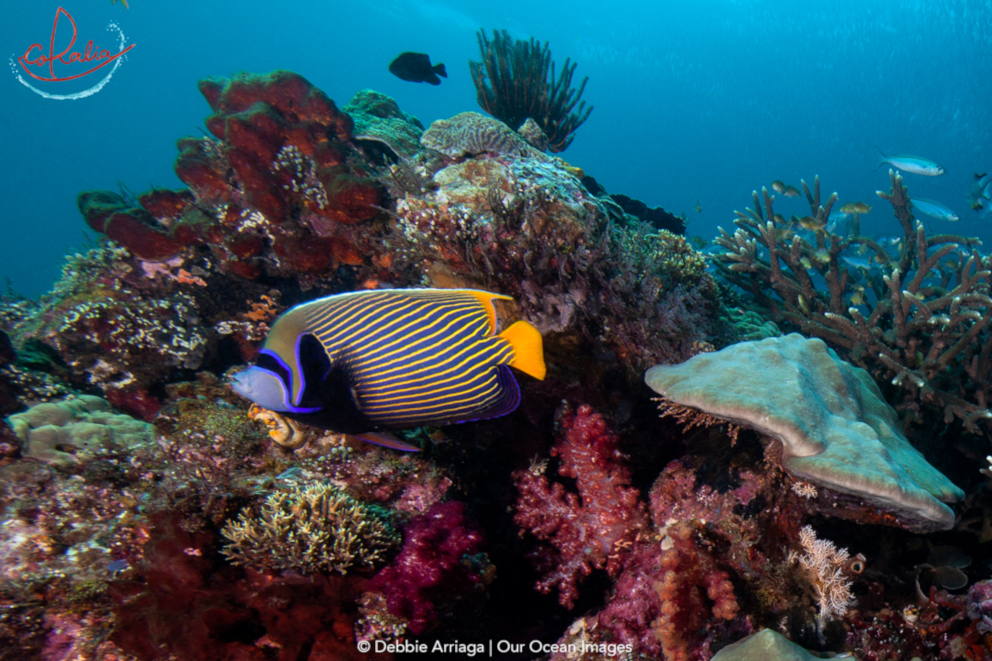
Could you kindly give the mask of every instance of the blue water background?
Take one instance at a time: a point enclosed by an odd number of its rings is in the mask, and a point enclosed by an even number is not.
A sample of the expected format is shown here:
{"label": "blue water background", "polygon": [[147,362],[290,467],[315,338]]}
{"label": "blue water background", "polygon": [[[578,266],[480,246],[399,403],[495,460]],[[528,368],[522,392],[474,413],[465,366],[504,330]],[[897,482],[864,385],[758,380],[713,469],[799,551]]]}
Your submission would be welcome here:
{"label": "blue water background", "polygon": [[[200,78],[283,68],[301,73],[342,106],[360,89],[371,88],[389,95],[425,123],[478,108],[466,61],[478,58],[476,29],[506,28],[514,37],[548,40],[559,66],[568,56],[578,63],[575,82],[589,76],[585,97],[596,108],[563,157],[595,177],[608,188],[688,216],[690,234],[712,238],[718,225],[731,228],[734,210],[751,205],[750,191],[777,179],[796,185],[819,174],[827,192],[837,190],[843,200],[878,204],[862,222],[865,233],[896,230],[889,207],[875,198],[875,190],[888,187],[886,168],[876,170],[875,145],[892,154],[921,154],[940,162],[948,172],[938,179],[906,175],[911,194],[943,201],[963,218],[957,225],[926,220],[930,228],[982,236],[992,249],[992,235],[967,206],[966,195],[974,173],[992,170],[992,5],[986,2],[843,0],[814,4],[780,0],[719,0],[615,2],[444,2],[436,0],[266,3],[262,2],[132,0],[130,10],[103,0],[64,0],[80,30],[78,49],[90,38],[107,47],[114,43],[105,26],[114,19],[135,47],[104,90],[77,101],[48,101],[21,85],[11,71],[0,71],[0,272],[19,291],[34,298],[50,289],[66,254],[84,245],[86,226],[75,206],[76,194],[89,189],[117,189],[119,181],[137,194],[155,186],[182,187],[172,170],[178,137],[200,134],[209,109],[195,86]],[[4,57],[20,55],[32,42],[47,42],[58,2],[6,2],[0,12],[0,43]],[[386,71],[391,58],[405,50],[427,52],[450,73],[439,87],[403,82]],[[797,200],[783,200],[777,210],[802,215],[809,207]]]}

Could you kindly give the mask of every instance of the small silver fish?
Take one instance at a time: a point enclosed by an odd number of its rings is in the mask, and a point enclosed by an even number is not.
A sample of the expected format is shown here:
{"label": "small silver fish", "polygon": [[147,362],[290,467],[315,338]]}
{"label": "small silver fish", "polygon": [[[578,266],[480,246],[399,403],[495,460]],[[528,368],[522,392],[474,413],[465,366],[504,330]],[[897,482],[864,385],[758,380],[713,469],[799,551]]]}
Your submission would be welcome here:
{"label": "small silver fish", "polygon": [[881,157],[878,166],[888,163],[897,169],[902,171],[925,176],[939,176],[945,173],[945,169],[932,160],[922,157],[910,155],[905,155],[889,157],[877,147],[876,148]]}
{"label": "small silver fish", "polygon": [[959,220],[958,216],[955,212],[945,205],[939,202],[922,198],[912,198],[911,202],[914,209],[932,217],[941,220],[955,222]]}
{"label": "small silver fish", "polygon": [[856,257],[842,256],[841,259],[848,265],[855,268],[867,271],[877,267],[877,265],[873,263],[873,260],[862,257]]}

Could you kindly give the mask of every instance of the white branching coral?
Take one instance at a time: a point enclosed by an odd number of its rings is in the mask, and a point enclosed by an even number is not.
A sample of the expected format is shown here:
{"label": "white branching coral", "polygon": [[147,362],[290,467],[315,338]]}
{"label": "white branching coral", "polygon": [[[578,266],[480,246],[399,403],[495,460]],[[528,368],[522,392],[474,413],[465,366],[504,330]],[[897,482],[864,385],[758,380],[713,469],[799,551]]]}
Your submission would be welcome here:
{"label": "white branching coral", "polygon": [[344,574],[353,567],[372,569],[384,559],[387,552],[400,541],[399,535],[391,528],[377,508],[364,504],[329,484],[313,484],[287,492],[279,492],[269,495],[258,514],[243,510],[236,521],[229,521],[220,532],[230,542],[222,551],[234,564],[292,570],[308,573],[335,571]]}
{"label": "white branching coral", "polygon": [[819,607],[818,619],[822,623],[829,619],[842,616],[855,601],[854,595],[851,591],[852,582],[848,575],[848,568],[851,558],[847,549],[838,549],[830,540],[818,539],[812,527],[807,525],[800,530],[799,539],[804,552],[790,551],[788,557],[789,564],[798,563],[811,587]]}

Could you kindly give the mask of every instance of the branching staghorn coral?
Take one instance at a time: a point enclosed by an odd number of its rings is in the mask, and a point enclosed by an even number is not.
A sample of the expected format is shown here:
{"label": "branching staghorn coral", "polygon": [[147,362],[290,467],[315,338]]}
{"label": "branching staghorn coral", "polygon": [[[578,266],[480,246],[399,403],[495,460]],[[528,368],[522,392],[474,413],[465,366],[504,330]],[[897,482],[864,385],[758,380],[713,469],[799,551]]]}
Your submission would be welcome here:
{"label": "branching staghorn coral", "polygon": [[[765,189],[753,192],[754,208],[739,212],[733,236],[722,229],[714,243],[725,250],[713,262],[725,278],[752,295],[754,302],[769,312],[776,322],[790,322],[808,336],[816,336],[844,352],[851,361],[869,371],[877,379],[889,380],[907,392],[901,408],[919,418],[922,404],[931,403],[943,408],[945,423],[959,417],[967,430],[978,434],[978,420],[992,418],[988,408],[992,385],[992,332],[987,331],[992,312],[990,261],[976,250],[980,240],[947,234],[929,236],[912,215],[912,204],[901,176],[890,171],[891,191],[877,194],[890,203],[903,232],[898,255],[893,257],[876,240],[860,235],[857,228],[846,236],[830,231],[827,218],[838,196],[834,193],[822,204],[818,177],[812,190],[802,182],[811,213],[801,224],[814,232],[812,242],[799,234],[773,208],[774,197]],[[866,266],[846,255],[869,255]]]}
{"label": "branching staghorn coral", "polygon": [[493,32],[493,40],[489,40],[482,29],[477,34],[482,62],[470,61],[470,71],[476,88],[478,102],[484,110],[514,129],[519,129],[529,117],[540,126],[547,138],[550,151],[557,153],[565,150],[572,142],[575,130],[587,119],[593,107],[585,108],[585,102],[579,102],[588,79],[584,78],[577,91],[571,87],[571,79],[577,65],[567,59],[560,75],[556,77],[555,67],[547,41],[543,46],[533,36],[529,41],[513,40],[505,30]]}
{"label": "branching staghorn coral", "polygon": [[384,559],[387,551],[399,543],[400,538],[377,511],[330,485],[313,484],[293,491],[272,493],[256,515],[243,510],[237,521],[229,521],[221,532],[230,542],[222,551],[234,564],[266,567],[278,570],[295,570],[303,573],[336,572],[344,574],[353,567],[371,569]]}

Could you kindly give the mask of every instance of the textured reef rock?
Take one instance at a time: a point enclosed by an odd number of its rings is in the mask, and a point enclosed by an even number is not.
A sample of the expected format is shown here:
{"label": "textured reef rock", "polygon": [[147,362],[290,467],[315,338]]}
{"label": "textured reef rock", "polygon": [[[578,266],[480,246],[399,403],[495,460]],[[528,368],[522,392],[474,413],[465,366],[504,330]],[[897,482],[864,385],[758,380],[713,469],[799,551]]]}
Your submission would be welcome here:
{"label": "textured reef rock", "polygon": [[822,341],[793,334],[784,337],[736,344],[717,352],[698,355],[681,365],[652,367],[644,377],[650,387],[667,401],[683,409],[693,409],[740,426],[752,428],[773,439],[782,467],[792,476],[846,497],[853,502],[824,506],[825,513],[924,531],[952,528],[955,513],[942,502],[958,502],[965,494],[931,466],[904,436],[895,411],[886,402],[869,374],[840,360]]}
{"label": "textured reef rock", "polygon": [[463,113],[448,120],[435,121],[420,139],[435,157],[424,157],[412,170],[417,176],[416,185],[390,188],[397,200],[395,216],[404,240],[399,249],[399,261],[420,272],[425,283],[437,286],[466,285],[494,290],[514,297],[520,314],[545,332],[573,334],[607,343],[628,365],[642,365],[651,360],[681,360],[698,351],[698,345],[716,334],[714,322],[719,296],[703,259],[682,237],[655,228],[630,216],[608,198],[596,198],[581,184],[582,172],[560,160],[541,153],[500,122],[474,113]]}

